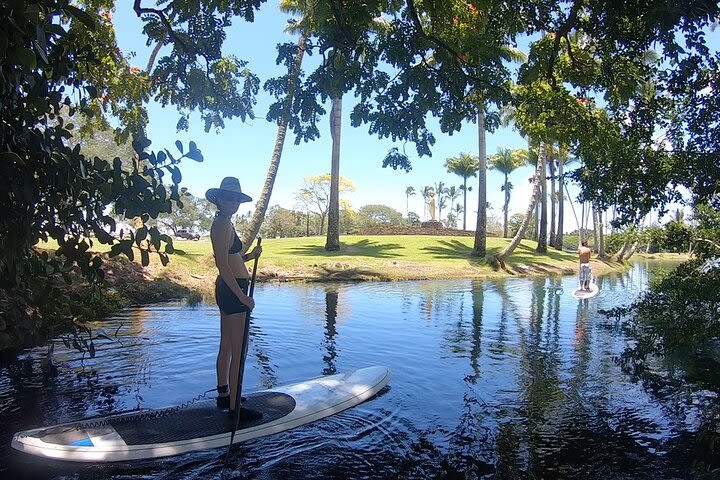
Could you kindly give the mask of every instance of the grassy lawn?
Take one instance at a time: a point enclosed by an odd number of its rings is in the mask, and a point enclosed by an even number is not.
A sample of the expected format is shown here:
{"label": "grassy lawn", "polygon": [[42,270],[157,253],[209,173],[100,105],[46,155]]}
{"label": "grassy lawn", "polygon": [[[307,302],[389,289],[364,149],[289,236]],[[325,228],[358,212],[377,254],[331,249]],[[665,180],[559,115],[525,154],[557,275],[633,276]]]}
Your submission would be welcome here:
{"label": "grassy lawn", "polygon": [[[561,252],[551,248],[545,256],[535,253],[536,242],[524,240],[507,262],[505,270],[493,269],[485,260],[470,256],[474,242],[474,237],[456,236],[406,235],[377,235],[372,236],[341,236],[341,250],[337,252],[325,252],[325,236],[271,239],[263,239],[263,254],[258,263],[258,279],[264,281],[379,280],[410,280],[456,278],[499,277],[514,275],[548,275],[577,274],[577,255],[572,252]],[[136,255],[134,266],[122,257],[107,261],[107,268],[118,280],[142,290],[140,283],[159,283],[197,292],[204,296],[212,294],[216,271],[209,237],[198,241],[174,240],[176,254],[170,256],[170,264],[164,268],[156,255],[151,255],[149,268],[139,269],[139,255]],[[593,274],[627,269],[630,265],[593,259]],[[488,255],[497,254],[509,243],[509,239],[489,237],[487,241]],[[666,258],[679,259],[677,255],[657,254],[649,258]],[[41,246],[53,250],[57,244],[49,243]],[[102,245],[97,251],[108,251]]]}
{"label": "grassy lawn", "polygon": [[[474,237],[456,236],[402,235],[394,236],[378,235],[374,236],[341,236],[341,251],[325,252],[325,237],[275,238],[263,239],[263,254],[259,261],[258,276],[263,279],[292,280],[391,280],[501,276],[516,274],[574,274],[577,267],[577,256],[573,253],[549,249],[547,256],[535,253],[535,242],[526,240],[517,248],[507,263],[508,270],[495,270],[482,259],[470,257],[474,241]],[[166,276],[179,283],[204,290],[211,287],[210,282],[216,275],[209,239],[205,238],[199,241],[183,240],[173,241],[176,251],[167,267],[161,267],[157,258],[152,257],[150,270],[154,276]],[[496,254],[509,243],[509,239],[489,237],[487,241],[488,254]],[[594,272],[625,268],[622,264],[595,261]]]}

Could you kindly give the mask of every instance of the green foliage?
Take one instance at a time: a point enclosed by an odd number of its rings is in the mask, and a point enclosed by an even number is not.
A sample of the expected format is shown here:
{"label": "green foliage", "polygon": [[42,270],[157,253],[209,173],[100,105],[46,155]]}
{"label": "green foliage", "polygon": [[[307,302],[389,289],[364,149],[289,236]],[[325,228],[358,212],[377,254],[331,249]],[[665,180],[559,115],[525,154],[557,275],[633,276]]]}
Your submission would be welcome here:
{"label": "green foliage", "polygon": [[414,212],[408,212],[407,219],[408,224],[412,226],[420,226],[421,222],[420,218],[418,214]]}
{"label": "green foliage", "polygon": [[403,169],[407,173],[412,170],[412,166],[410,161],[408,157],[404,153],[400,153],[397,147],[392,147],[388,152],[382,162],[382,167],[385,168],[389,166],[396,170],[399,168]]}
{"label": "green foliage", "polygon": [[357,212],[355,216],[354,221],[360,231],[364,228],[392,226],[400,226],[404,224],[404,220],[401,213],[388,206],[382,205],[371,205],[363,205]]}
{"label": "green foliage", "polygon": [[652,226],[642,231],[642,238],[643,244],[649,253],[657,252],[665,247],[667,240],[666,235],[667,231],[665,228],[657,226]]}
{"label": "green foliage", "polygon": [[199,111],[206,131],[224,127],[224,119],[238,117],[243,121],[254,116],[255,97],[260,87],[260,81],[247,67],[247,62],[231,56],[223,56],[222,51],[227,29],[231,26],[234,17],[240,16],[247,21],[254,21],[254,13],[265,0],[199,1],[177,1],[161,0],[159,8],[141,8],[137,1],[135,12],[145,23],[143,30],[148,39],[148,44],[172,45],[170,53],[160,58],[154,71],[144,73],[149,76],[150,88],[156,100],[163,105],[173,104],[182,114],[178,124],[178,129],[188,130],[190,111]]}
{"label": "green foliage", "polygon": [[666,231],[664,248],[671,252],[681,253],[688,252],[692,243],[694,232],[690,226],[680,221],[673,221],[667,223],[665,227]]}
{"label": "green foliage", "polygon": [[[606,235],[604,239],[605,241],[605,245],[606,253],[610,255],[614,254],[620,251],[625,241],[625,235],[620,232],[613,232],[613,233]],[[569,244],[572,240],[566,235],[564,238],[565,245],[569,248],[577,248],[577,237],[574,237],[575,241],[574,245]]]}
{"label": "green foliage", "polygon": [[[138,67],[130,67],[116,45],[110,15],[113,1],[87,0],[74,4],[46,0],[26,2],[0,1],[0,14],[8,26],[0,41],[0,110],[3,126],[0,142],[0,205],[0,287],[14,300],[38,309],[42,330],[51,331],[53,322],[61,324],[81,307],[66,300],[65,285],[79,276],[92,282],[103,281],[102,258],[91,251],[98,244],[110,246],[110,256],[122,254],[147,266],[153,253],[165,264],[173,250],[172,240],[150,224],[160,215],[169,214],[182,202],[179,184],[183,178],[178,166],[182,159],[204,160],[194,141],[186,147],[176,141],[179,153],[170,150],[148,151],[151,142],[140,134],[147,120],[143,105],[157,88],[167,88],[167,78],[173,78],[178,91],[160,100],[177,102],[180,108],[195,108],[223,116],[243,115],[248,112],[248,103],[232,93],[237,77],[237,64],[228,63],[217,55],[227,22],[208,22],[206,27],[213,29],[212,39],[203,37],[202,16],[222,6],[216,3],[172,2],[164,12],[147,9],[147,32],[174,44],[174,57],[182,60],[176,75],[166,69],[167,76],[151,78]],[[120,157],[128,154],[128,149],[115,149],[106,137],[96,150],[87,138],[109,128],[105,115],[114,115],[121,126],[116,133],[116,141],[132,136],[133,159]],[[186,13],[170,18],[191,27],[183,41],[182,34],[151,22],[181,8]],[[135,219],[138,227],[121,238],[115,233],[115,219],[107,213],[111,206],[118,216]],[[200,57],[207,67],[203,86],[190,82],[190,72]],[[55,256],[32,248],[40,241],[56,240],[58,247]],[[259,5],[260,1],[237,1],[222,7],[227,15],[245,5]],[[212,87],[227,103],[215,104],[207,89]],[[209,122],[216,126],[220,124],[214,115]],[[245,93],[254,93],[246,83]],[[202,98],[186,96],[202,93]],[[245,71],[246,82],[253,82]],[[165,68],[172,63],[160,61]],[[18,325],[8,325],[9,332]]]}
{"label": "green foliage", "polygon": [[675,351],[689,348],[696,351],[708,341],[720,337],[720,309],[717,300],[717,293],[720,289],[720,267],[717,262],[713,263],[698,259],[684,263],[673,271],[652,282],[651,287],[633,306],[638,329],[636,333],[641,341],[637,349],[642,356],[652,353]]}
{"label": "green foliage", "polygon": [[180,200],[174,203],[172,211],[168,213],[164,213],[158,216],[157,222],[172,230],[175,235],[179,229],[194,231],[209,232],[216,210],[215,206],[202,197],[196,197],[183,189],[181,189]]}
{"label": "green foliage", "polygon": [[268,213],[261,227],[260,232],[262,236],[266,238],[287,237],[296,237],[305,235],[305,215],[301,212],[286,209],[276,205],[269,209]]}
{"label": "green foliage", "polygon": [[516,213],[511,216],[508,221],[508,229],[511,236],[515,236],[517,233],[521,224],[525,217],[525,215],[521,213]]}
{"label": "green foliage", "polygon": [[693,217],[697,225],[696,229],[695,248],[695,253],[701,258],[707,259],[720,256],[720,209],[716,209],[709,205],[703,204],[696,207]]}

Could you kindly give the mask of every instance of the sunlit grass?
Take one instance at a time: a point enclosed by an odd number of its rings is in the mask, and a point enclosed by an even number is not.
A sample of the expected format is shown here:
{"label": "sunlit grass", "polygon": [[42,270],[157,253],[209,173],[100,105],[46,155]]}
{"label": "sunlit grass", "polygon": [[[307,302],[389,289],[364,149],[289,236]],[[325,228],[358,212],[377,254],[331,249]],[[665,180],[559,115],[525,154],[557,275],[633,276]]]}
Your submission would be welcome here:
{"label": "sunlit grass", "polygon": [[[469,277],[518,273],[573,273],[577,267],[577,255],[573,252],[559,251],[549,247],[547,254],[536,254],[536,241],[525,240],[518,246],[507,262],[508,272],[494,270],[483,258],[471,257],[475,237],[459,236],[406,235],[377,235],[371,236],[349,235],[340,237],[341,249],[336,252],[325,252],[325,236],[262,239],[263,254],[259,261],[259,273],[273,276],[300,279],[304,277],[396,279]],[[176,239],[173,243],[176,253],[170,257],[170,264],[163,268],[156,256],[151,256],[151,266],[154,275],[161,275],[180,280],[190,277],[208,279],[216,275],[210,240],[206,237],[198,241]],[[497,254],[509,243],[510,239],[487,237],[487,255]],[[610,262],[597,262],[595,273],[621,267]],[[93,249],[97,251],[108,251],[107,247],[95,243]],[[55,244],[49,243],[42,247],[53,249]]]}

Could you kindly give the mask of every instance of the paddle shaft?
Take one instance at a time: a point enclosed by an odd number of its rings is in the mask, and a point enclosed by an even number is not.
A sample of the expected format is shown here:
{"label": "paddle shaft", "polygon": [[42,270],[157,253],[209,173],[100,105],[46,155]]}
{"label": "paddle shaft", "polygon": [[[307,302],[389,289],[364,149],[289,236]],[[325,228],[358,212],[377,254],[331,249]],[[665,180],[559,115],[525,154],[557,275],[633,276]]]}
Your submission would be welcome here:
{"label": "paddle shaft", "polygon": [[[241,401],[242,384],[244,373],[245,359],[247,354],[250,322],[251,310],[248,310],[246,313],[243,340],[240,352],[241,357],[238,372],[238,377],[236,393],[235,412],[235,424],[231,434],[231,438],[229,447],[232,445],[236,431],[239,425]],[[248,292],[248,296],[252,298],[253,296],[257,270],[258,260],[258,256],[256,256],[254,260],[253,270]],[[262,238],[258,236],[257,247],[261,245]]]}

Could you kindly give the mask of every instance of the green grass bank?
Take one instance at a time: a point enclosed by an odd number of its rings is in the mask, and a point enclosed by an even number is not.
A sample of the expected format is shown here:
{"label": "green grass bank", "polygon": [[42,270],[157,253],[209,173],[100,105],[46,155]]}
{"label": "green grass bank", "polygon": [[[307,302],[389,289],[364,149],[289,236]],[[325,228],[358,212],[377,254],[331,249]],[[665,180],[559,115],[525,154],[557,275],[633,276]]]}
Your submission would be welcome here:
{"label": "green grass bank", "polygon": [[[483,259],[470,257],[475,238],[463,236],[398,235],[376,235],[372,236],[341,236],[341,251],[328,253],[324,248],[325,237],[274,238],[262,240],[263,254],[258,263],[258,281],[386,281],[436,279],[497,277],[520,275],[552,275],[575,274],[577,270],[577,257],[574,252],[560,251],[550,248],[547,254],[535,253],[536,242],[524,240],[507,262],[505,271],[494,269]],[[205,294],[211,293],[216,274],[210,241],[205,238],[199,241],[183,240],[173,241],[176,252],[164,268],[156,257],[151,257],[151,263],[142,273],[149,279],[162,279]],[[592,259],[594,274],[625,270],[629,265],[613,261]],[[509,243],[509,239],[491,237],[487,239],[487,254],[497,254]],[[677,255],[657,254],[652,257],[681,258]],[[111,271],[116,261],[112,260],[107,265]]]}

